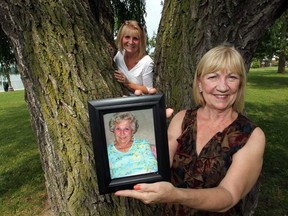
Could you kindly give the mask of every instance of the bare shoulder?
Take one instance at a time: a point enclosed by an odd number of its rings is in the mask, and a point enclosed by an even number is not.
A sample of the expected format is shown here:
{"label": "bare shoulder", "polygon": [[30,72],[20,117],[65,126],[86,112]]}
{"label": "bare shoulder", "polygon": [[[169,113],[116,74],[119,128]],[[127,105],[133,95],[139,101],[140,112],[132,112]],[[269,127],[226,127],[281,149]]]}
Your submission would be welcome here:
{"label": "bare shoulder", "polygon": [[256,127],[254,131],[252,132],[252,136],[256,136],[260,138],[264,138],[265,140],[265,135],[263,131],[260,127]]}
{"label": "bare shoulder", "polygon": [[182,110],[177,113],[175,115],[172,119],[169,125],[168,131],[169,130],[173,129],[171,130],[175,131],[175,129],[181,130],[181,126],[186,113],[186,110]]}
{"label": "bare shoulder", "polygon": [[181,110],[183,111],[178,112],[172,119],[169,125],[168,130],[168,137],[169,147],[170,161],[170,165],[172,165],[173,158],[176,151],[178,145],[177,138],[181,135],[182,131],[182,123],[185,116],[186,110]]}
{"label": "bare shoulder", "polygon": [[259,148],[264,150],[266,141],[266,139],[265,135],[263,131],[260,127],[256,127],[258,128],[255,128],[250,137],[246,145],[249,147],[255,148]]}
{"label": "bare shoulder", "polygon": [[178,112],[172,119],[169,125],[168,130],[168,135],[173,136],[179,136],[181,132],[182,128],[182,124],[186,111],[187,110],[183,110],[179,112]]}
{"label": "bare shoulder", "polygon": [[176,139],[181,135],[182,131],[182,123],[185,116],[186,110],[181,110],[183,111],[178,112],[172,119],[169,125],[168,130],[168,139],[169,137],[170,141],[173,140],[173,142],[176,142]]}
{"label": "bare shoulder", "polygon": [[260,127],[256,127],[258,128],[255,128],[247,142],[242,149],[242,150],[238,151],[240,152],[235,154],[238,155],[242,157],[251,157],[253,156],[254,158],[262,160],[264,153],[265,149],[266,141],[265,135],[263,131]]}
{"label": "bare shoulder", "polygon": [[181,121],[181,123],[184,118],[186,113],[186,110],[182,110],[177,113],[175,115],[172,120],[173,121],[178,121],[176,122]]}

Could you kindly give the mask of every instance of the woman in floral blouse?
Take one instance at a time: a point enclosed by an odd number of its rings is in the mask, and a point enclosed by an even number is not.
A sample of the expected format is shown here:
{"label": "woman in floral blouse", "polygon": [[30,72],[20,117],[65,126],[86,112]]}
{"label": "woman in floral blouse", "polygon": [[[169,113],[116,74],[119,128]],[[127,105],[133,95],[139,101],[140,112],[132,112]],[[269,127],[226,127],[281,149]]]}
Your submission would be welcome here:
{"label": "woman in floral blouse", "polygon": [[194,79],[193,88],[194,99],[197,107],[181,111],[174,116],[168,128],[168,135],[172,177],[171,182],[161,182],[150,184],[141,184],[135,185],[134,190],[125,190],[116,192],[116,196],[125,196],[139,199],[146,203],[167,203],[161,214],[166,215],[244,215],[244,211],[252,210],[255,206],[250,192],[256,188],[262,167],[265,144],[265,136],[262,130],[250,120],[243,115],[245,86],[246,82],[246,73],[243,58],[233,46],[224,44],[217,46],[206,53],[200,61],[197,67]]}

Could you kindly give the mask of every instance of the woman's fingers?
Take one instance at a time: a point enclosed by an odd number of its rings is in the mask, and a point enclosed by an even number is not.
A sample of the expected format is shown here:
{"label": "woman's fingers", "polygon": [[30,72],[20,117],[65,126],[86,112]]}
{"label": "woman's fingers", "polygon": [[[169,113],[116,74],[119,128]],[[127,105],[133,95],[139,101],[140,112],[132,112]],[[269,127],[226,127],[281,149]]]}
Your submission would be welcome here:
{"label": "woman's fingers", "polygon": [[137,96],[139,96],[143,95],[143,92],[140,90],[135,90],[134,94]]}
{"label": "woman's fingers", "polygon": [[157,93],[157,89],[156,88],[152,88],[148,90],[149,94],[156,94]]}
{"label": "woman's fingers", "polygon": [[170,118],[174,111],[172,108],[167,108],[166,111],[166,118]]}
{"label": "woman's fingers", "polygon": [[126,77],[123,73],[119,71],[115,71],[114,76],[118,82],[125,83],[126,81]]}

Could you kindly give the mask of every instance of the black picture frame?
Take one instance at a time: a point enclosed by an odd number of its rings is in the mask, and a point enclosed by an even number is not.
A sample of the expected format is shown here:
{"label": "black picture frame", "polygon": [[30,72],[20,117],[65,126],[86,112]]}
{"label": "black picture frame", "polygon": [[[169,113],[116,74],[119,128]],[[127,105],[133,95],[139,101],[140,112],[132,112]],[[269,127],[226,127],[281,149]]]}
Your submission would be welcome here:
{"label": "black picture frame", "polygon": [[[152,95],[134,96],[113,98],[88,101],[88,110],[91,132],[94,155],[95,163],[95,167],[97,175],[99,194],[105,194],[115,192],[124,189],[132,189],[135,184],[140,183],[151,183],[161,181],[170,181],[170,169],[169,154],[167,134],[167,127],[165,101],[165,97],[163,93]],[[109,140],[108,132],[107,127],[107,120],[111,115],[120,112],[131,112],[133,113],[144,121],[150,120],[150,123],[142,123],[142,133],[150,134],[151,138],[150,139],[154,138],[157,156],[158,171],[156,172],[133,175],[116,178],[111,178],[110,170],[107,147],[110,141]],[[141,128],[141,124],[139,121],[139,129]]]}

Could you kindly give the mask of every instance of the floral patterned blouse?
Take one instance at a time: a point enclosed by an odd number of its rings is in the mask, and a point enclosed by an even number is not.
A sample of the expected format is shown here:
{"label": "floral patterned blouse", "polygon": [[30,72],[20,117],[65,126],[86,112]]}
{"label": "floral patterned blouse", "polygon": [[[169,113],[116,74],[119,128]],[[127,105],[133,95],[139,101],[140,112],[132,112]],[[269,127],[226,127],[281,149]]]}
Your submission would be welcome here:
{"label": "floral patterned blouse", "polygon": [[[186,111],[182,126],[182,134],[177,140],[179,145],[174,157],[173,164],[171,170],[171,180],[173,185],[180,188],[211,188],[217,186],[225,176],[232,162],[232,156],[245,145],[251,134],[256,127],[253,123],[244,116],[239,113],[237,119],[221,132],[216,133],[198,155],[196,151],[197,119],[197,109],[191,109]],[[167,205],[163,215],[171,215],[175,216],[186,215],[184,216],[193,215],[242,215],[243,203],[243,199],[240,202],[226,213],[218,213],[206,212],[193,209],[180,205]]]}
{"label": "floral patterned blouse", "polygon": [[149,173],[158,171],[157,161],[155,157],[152,152],[151,148],[149,144],[146,140],[139,139],[135,139],[129,151],[125,152],[119,152],[113,144],[108,145],[108,153],[109,163],[110,169],[111,179],[116,178],[129,176],[133,175]]}

